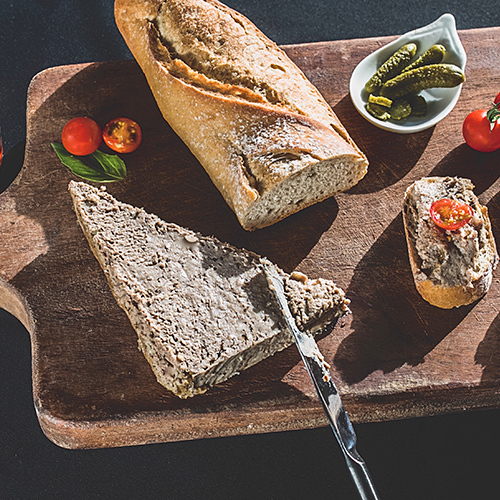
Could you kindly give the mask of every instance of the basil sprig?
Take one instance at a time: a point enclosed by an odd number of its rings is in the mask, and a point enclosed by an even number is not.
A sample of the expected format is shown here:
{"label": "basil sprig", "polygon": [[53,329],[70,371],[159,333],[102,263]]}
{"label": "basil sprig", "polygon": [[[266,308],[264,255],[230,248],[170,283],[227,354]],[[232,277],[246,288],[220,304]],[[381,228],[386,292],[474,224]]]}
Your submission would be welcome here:
{"label": "basil sprig", "polygon": [[69,153],[62,144],[56,143],[51,143],[52,146],[62,163],[72,171],[77,176],[83,179],[94,182],[112,182],[122,180],[126,175],[126,166],[122,159],[115,155],[110,155],[97,150],[92,154],[84,156],[76,156]]}

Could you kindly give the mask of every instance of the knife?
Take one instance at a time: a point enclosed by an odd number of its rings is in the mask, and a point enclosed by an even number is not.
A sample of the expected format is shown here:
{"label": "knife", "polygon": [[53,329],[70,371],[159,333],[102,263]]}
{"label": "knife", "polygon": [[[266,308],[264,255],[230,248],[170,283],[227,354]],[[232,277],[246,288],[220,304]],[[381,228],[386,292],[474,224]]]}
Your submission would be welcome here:
{"label": "knife", "polygon": [[379,500],[378,496],[366,464],[356,449],[357,438],[355,432],[342,402],[339,394],[329,372],[329,368],[316,343],[312,336],[301,331],[297,326],[290,310],[284,291],[284,282],[276,267],[269,262],[263,261],[265,274],[271,290],[273,291],[286,324],[293,335],[297,347],[318,395],[334,434],[342,450],[348,467],[360,496],[364,500]]}

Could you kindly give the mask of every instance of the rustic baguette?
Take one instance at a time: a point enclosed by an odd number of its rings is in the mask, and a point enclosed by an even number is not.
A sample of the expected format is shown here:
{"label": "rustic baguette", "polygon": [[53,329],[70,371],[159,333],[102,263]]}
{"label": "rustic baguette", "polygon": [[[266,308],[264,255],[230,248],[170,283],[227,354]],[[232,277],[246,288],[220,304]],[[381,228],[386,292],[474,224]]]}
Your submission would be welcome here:
{"label": "rustic baguette", "polygon": [[246,18],[216,0],[115,0],[115,15],[117,26],[146,77],[163,116],[200,162],[245,229],[252,230],[270,225],[308,206],[354,186],[366,173],[368,163],[326,101],[293,62]]}
{"label": "rustic baguette", "polygon": [[[451,308],[469,304],[477,300],[486,294],[492,282],[492,274],[498,260],[495,242],[487,209],[481,205],[473,191],[473,183],[468,179],[453,177],[428,177],[415,182],[407,189],[404,200],[403,216],[411,267],[416,287],[421,296],[431,304],[441,308]],[[430,207],[433,202],[443,198],[447,198],[466,203],[472,207],[474,215],[468,224],[459,229],[451,231],[438,227],[430,217]]]}
{"label": "rustic baguette", "polygon": [[[264,260],[255,254],[166,222],[138,208],[119,202],[105,191],[81,182],[71,182],[69,188],[78,220],[94,254],[106,275],[110,288],[119,306],[125,311],[138,335],[138,344],[152,368],[159,383],[183,399],[204,392],[210,387],[227,379],[293,343],[291,335],[284,325],[278,306],[269,288],[263,269]],[[286,293],[299,328],[316,333],[349,312],[347,300],[342,290],[329,280],[319,279],[313,280],[297,273],[284,276]]]}

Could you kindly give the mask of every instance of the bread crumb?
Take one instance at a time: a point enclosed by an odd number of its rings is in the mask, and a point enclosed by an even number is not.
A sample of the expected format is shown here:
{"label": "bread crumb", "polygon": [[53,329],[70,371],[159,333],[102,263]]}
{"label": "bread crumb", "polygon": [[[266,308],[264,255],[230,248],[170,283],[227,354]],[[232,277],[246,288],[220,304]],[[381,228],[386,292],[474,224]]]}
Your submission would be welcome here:
{"label": "bread crumb", "polygon": [[291,278],[292,279],[293,279],[300,282],[305,283],[307,280],[308,279],[306,275],[302,273],[297,271],[293,271],[290,276]]}

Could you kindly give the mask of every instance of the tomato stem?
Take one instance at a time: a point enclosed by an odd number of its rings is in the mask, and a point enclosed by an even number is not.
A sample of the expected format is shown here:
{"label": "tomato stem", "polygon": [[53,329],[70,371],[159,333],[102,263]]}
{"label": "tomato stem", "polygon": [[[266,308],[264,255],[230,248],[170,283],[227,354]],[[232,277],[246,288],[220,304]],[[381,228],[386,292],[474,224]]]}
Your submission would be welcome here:
{"label": "tomato stem", "polygon": [[490,123],[490,130],[493,130],[494,127],[496,122],[500,119],[500,111],[499,107],[500,105],[500,101],[496,104],[492,103],[493,107],[489,110],[488,111],[486,115]]}

